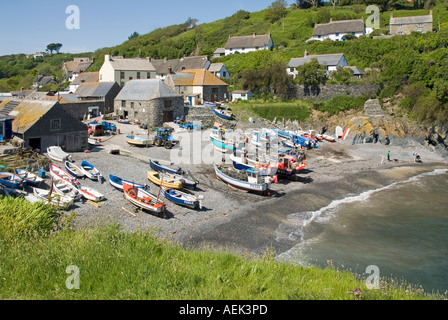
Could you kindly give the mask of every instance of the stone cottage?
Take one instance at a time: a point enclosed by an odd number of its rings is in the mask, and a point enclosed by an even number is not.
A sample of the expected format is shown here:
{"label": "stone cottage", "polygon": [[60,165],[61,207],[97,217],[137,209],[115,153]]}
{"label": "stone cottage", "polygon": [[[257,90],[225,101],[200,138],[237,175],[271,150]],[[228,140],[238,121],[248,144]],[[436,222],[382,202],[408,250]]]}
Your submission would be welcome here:
{"label": "stone cottage", "polygon": [[67,152],[75,152],[85,150],[88,146],[88,126],[76,119],[72,115],[65,111],[57,101],[42,101],[22,99],[18,100],[14,99],[7,99],[0,104],[0,115],[12,117],[12,130],[13,134],[24,141],[25,145],[35,149],[39,149],[45,152],[47,147],[54,146],[65,146]]}
{"label": "stone cottage", "polygon": [[152,128],[163,126],[163,122],[171,122],[178,117],[184,116],[184,101],[182,96],[171,89],[162,81],[158,79],[146,79],[142,80],[134,80],[127,82],[115,99],[115,113],[123,119],[127,119],[134,121]]}

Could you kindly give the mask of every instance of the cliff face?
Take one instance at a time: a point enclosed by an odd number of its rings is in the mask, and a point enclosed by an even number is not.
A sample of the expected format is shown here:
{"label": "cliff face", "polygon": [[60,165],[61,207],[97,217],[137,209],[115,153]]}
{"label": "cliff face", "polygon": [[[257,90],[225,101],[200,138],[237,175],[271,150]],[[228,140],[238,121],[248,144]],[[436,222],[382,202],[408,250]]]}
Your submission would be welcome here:
{"label": "cliff face", "polygon": [[396,115],[392,109],[387,108],[383,110],[378,100],[376,99],[366,101],[363,112],[345,112],[326,119],[324,115],[314,115],[311,121],[307,126],[314,127],[317,131],[324,130],[331,135],[335,135],[336,126],[342,127],[343,129],[350,128],[350,132],[345,142],[349,144],[372,143],[378,143],[386,145],[408,146],[417,144],[431,148],[436,152],[448,160],[448,124],[436,126],[425,126],[411,120],[405,116],[400,115]]}

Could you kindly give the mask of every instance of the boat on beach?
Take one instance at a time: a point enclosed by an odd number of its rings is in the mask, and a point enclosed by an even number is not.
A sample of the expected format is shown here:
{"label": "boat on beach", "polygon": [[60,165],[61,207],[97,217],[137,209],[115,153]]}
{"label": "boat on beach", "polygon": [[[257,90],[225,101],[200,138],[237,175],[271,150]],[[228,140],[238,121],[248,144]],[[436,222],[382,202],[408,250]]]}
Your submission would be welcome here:
{"label": "boat on beach", "polygon": [[80,194],[85,198],[92,201],[97,202],[101,201],[106,198],[105,197],[105,196],[96,190],[92,188],[85,186],[80,185],[77,187]]}
{"label": "boat on beach", "polygon": [[52,146],[47,148],[47,154],[50,158],[52,160],[60,162],[63,162],[67,160],[70,161],[72,161],[71,155],[62,150],[62,148],[58,146]]}
{"label": "boat on beach", "polygon": [[200,182],[195,179],[193,179],[187,178],[181,168],[179,168],[176,170],[166,167],[152,160],[150,160],[150,167],[155,171],[157,171],[165,174],[176,180],[180,180],[185,188],[191,189],[195,189],[199,183]]}
{"label": "boat on beach", "polygon": [[57,194],[73,198],[73,200],[76,200],[81,198],[81,196],[79,192],[77,187],[70,183],[64,180],[54,180],[53,178],[53,189]]}
{"label": "boat on beach", "polygon": [[121,191],[123,191],[123,183],[126,183],[136,188],[139,188],[146,189],[150,187],[147,185],[143,185],[132,182],[110,174],[109,177],[109,181],[110,185],[117,189]]}
{"label": "boat on beach", "polygon": [[181,189],[183,188],[183,184],[181,180],[173,178],[172,176],[166,173],[163,173],[155,171],[148,171],[147,173],[147,177],[150,181],[159,186],[163,186],[175,189]]}
{"label": "boat on beach", "polygon": [[159,200],[159,198],[152,194],[140,188],[136,188],[131,185],[124,182],[123,187],[124,195],[126,199],[139,208],[161,215],[164,218],[166,218],[166,204]]}
{"label": "boat on beach", "polygon": [[92,146],[100,146],[101,144],[101,140],[99,139],[97,139],[89,137],[88,140],[88,144]]}
{"label": "boat on beach", "polygon": [[202,198],[197,197],[191,194],[178,190],[166,187],[161,187],[161,191],[164,196],[169,200],[178,205],[190,208],[191,209],[199,209],[202,207],[201,202]]}
{"label": "boat on beach", "polygon": [[17,169],[17,168],[14,170],[16,174],[17,175],[24,180],[22,181],[33,186],[37,186],[43,182],[45,180],[44,179],[35,174],[24,169]]}
{"label": "boat on beach", "polygon": [[60,209],[67,209],[71,206],[73,205],[73,198],[55,193],[51,192],[51,190],[46,190],[34,187],[33,192],[34,196],[40,200],[40,202],[47,203],[51,205]]}
{"label": "boat on beach", "polygon": [[83,178],[85,175],[81,168],[74,163],[73,162],[65,161],[65,163],[64,164],[66,169],[69,174],[76,178]]}
{"label": "boat on beach", "polygon": [[82,161],[80,167],[79,167],[81,171],[82,172],[90,179],[96,181],[98,181],[102,175],[101,174],[99,170],[93,165],[86,161]]}
{"label": "boat on beach", "polygon": [[55,165],[52,163],[49,164],[50,175],[56,180],[61,180],[61,179],[67,182],[75,185],[79,185],[81,184],[78,179],[68,173],[59,167]]}
{"label": "boat on beach", "polygon": [[23,182],[24,182],[23,178],[16,174],[15,174],[8,172],[0,172],[0,184],[1,184],[7,187],[15,189],[18,189],[23,187]]}
{"label": "boat on beach", "polygon": [[271,177],[263,176],[261,170],[257,169],[236,170],[232,167],[218,166],[214,163],[214,167],[217,178],[228,184],[230,187],[247,192],[251,191],[265,195],[269,195],[269,187],[271,182],[275,182],[275,180],[270,178]]}
{"label": "boat on beach", "polygon": [[227,120],[233,120],[234,118],[234,116],[232,112],[228,110],[224,110],[219,108],[213,108],[213,113],[220,117]]}
{"label": "boat on beach", "polygon": [[234,150],[235,146],[235,143],[231,140],[226,140],[225,135],[226,137],[226,134],[228,139],[231,133],[227,130],[220,128],[215,128],[217,127],[213,128],[210,134],[210,137],[215,149],[220,152],[225,152],[228,150]]}
{"label": "boat on beach", "polygon": [[126,141],[129,145],[138,146],[146,146],[146,147],[152,144],[152,141],[148,138],[141,137],[133,135],[129,135],[125,137]]}
{"label": "boat on beach", "polygon": [[162,165],[157,161],[150,159],[150,167],[155,171],[166,173],[179,174],[179,175],[183,173],[182,169],[180,168],[176,169],[176,170]]}

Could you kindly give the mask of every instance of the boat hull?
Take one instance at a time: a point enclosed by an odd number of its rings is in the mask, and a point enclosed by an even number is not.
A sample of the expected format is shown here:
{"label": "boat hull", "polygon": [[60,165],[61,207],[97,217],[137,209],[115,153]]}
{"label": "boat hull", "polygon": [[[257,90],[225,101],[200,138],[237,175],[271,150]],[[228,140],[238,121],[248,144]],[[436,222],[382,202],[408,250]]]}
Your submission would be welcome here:
{"label": "boat hull", "polygon": [[162,181],[161,176],[162,174],[158,172],[152,171],[148,171],[147,176],[148,179],[155,184],[159,186],[163,185],[162,186],[175,189],[182,189],[183,187],[183,183],[179,180],[174,179],[170,178],[166,179],[164,178]]}
{"label": "boat hull", "polygon": [[78,188],[79,192],[82,196],[88,200],[90,200],[96,202],[102,201],[105,197],[104,195],[93,189],[85,186],[79,186]]}
{"label": "boat hull", "polygon": [[141,189],[135,188],[128,184],[124,183],[123,185],[124,195],[126,199],[136,206],[140,208],[157,214],[161,214],[165,216],[166,206],[164,203],[159,200],[153,195]]}
{"label": "boat hull", "polygon": [[135,136],[126,136],[126,141],[129,145],[140,146],[149,146],[151,143],[150,139],[143,138]]}
{"label": "boat hull", "polygon": [[[162,187],[161,190],[162,193],[167,199],[176,204],[182,206],[192,209],[199,209],[199,199],[193,196],[184,193],[177,190],[164,187]],[[174,191],[174,195],[170,191]]]}
{"label": "boat hull", "polygon": [[80,183],[78,180],[62,169],[54,165],[51,162],[49,166],[50,174],[55,180],[61,180],[61,179],[69,183],[76,185],[80,185]]}
{"label": "boat hull", "polygon": [[72,161],[71,156],[71,155],[65,152],[59,147],[54,146],[52,147],[48,147],[47,150],[47,154],[50,158],[51,159],[55,161],[62,162],[67,161],[65,160]]}
{"label": "boat hull", "polygon": [[81,171],[90,179],[94,181],[98,181],[101,175],[98,169],[97,169],[92,165],[86,161],[82,161],[81,165],[80,166]]}
{"label": "boat hull", "polygon": [[0,172],[0,184],[10,188],[18,189],[22,188],[23,184],[23,180],[21,177],[11,173],[7,172]]}
{"label": "boat hull", "polygon": [[65,163],[65,167],[68,173],[74,177],[77,178],[81,178],[85,176],[85,175],[80,168],[73,163],[66,161]]}
{"label": "boat hull", "polygon": [[214,114],[224,119],[228,120],[232,120],[234,118],[230,115],[227,115],[222,113],[215,109],[213,109]]}
{"label": "boat hull", "polygon": [[109,175],[109,181],[110,185],[117,189],[121,191],[123,191],[123,183],[126,183],[136,188],[140,188],[144,189],[148,187],[146,186],[129,181],[123,179],[112,175]]}
{"label": "boat hull", "polygon": [[227,175],[223,172],[214,164],[214,167],[216,175],[219,179],[225,182],[232,187],[246,191],[251,191],[264,193],[267,192],[268,188],[268,184],[266,183],[258,184],[250,183],[246,181],[236,179]]}

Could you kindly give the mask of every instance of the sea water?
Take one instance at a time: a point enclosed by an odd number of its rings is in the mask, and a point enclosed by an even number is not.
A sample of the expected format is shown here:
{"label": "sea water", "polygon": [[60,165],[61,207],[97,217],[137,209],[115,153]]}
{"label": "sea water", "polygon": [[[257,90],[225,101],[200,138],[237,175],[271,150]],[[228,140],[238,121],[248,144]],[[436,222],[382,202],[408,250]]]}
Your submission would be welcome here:
{"label": "sea water", "polygon": [[308,265],[326,266],[330,263],[335,267],[348,270],[358,274],[365,272],[367,267],[373,265],[379,267],[380,277],[421,287],[427,292],[445,293],[448,288],[448,169],[438,169],[385,187],[333,201],[326,207],[314,212],[299,212],[290,215],[287,223],[280,225],[276,231],[277,241],[296,243],[293,248],[279,255],[281,259]]}

